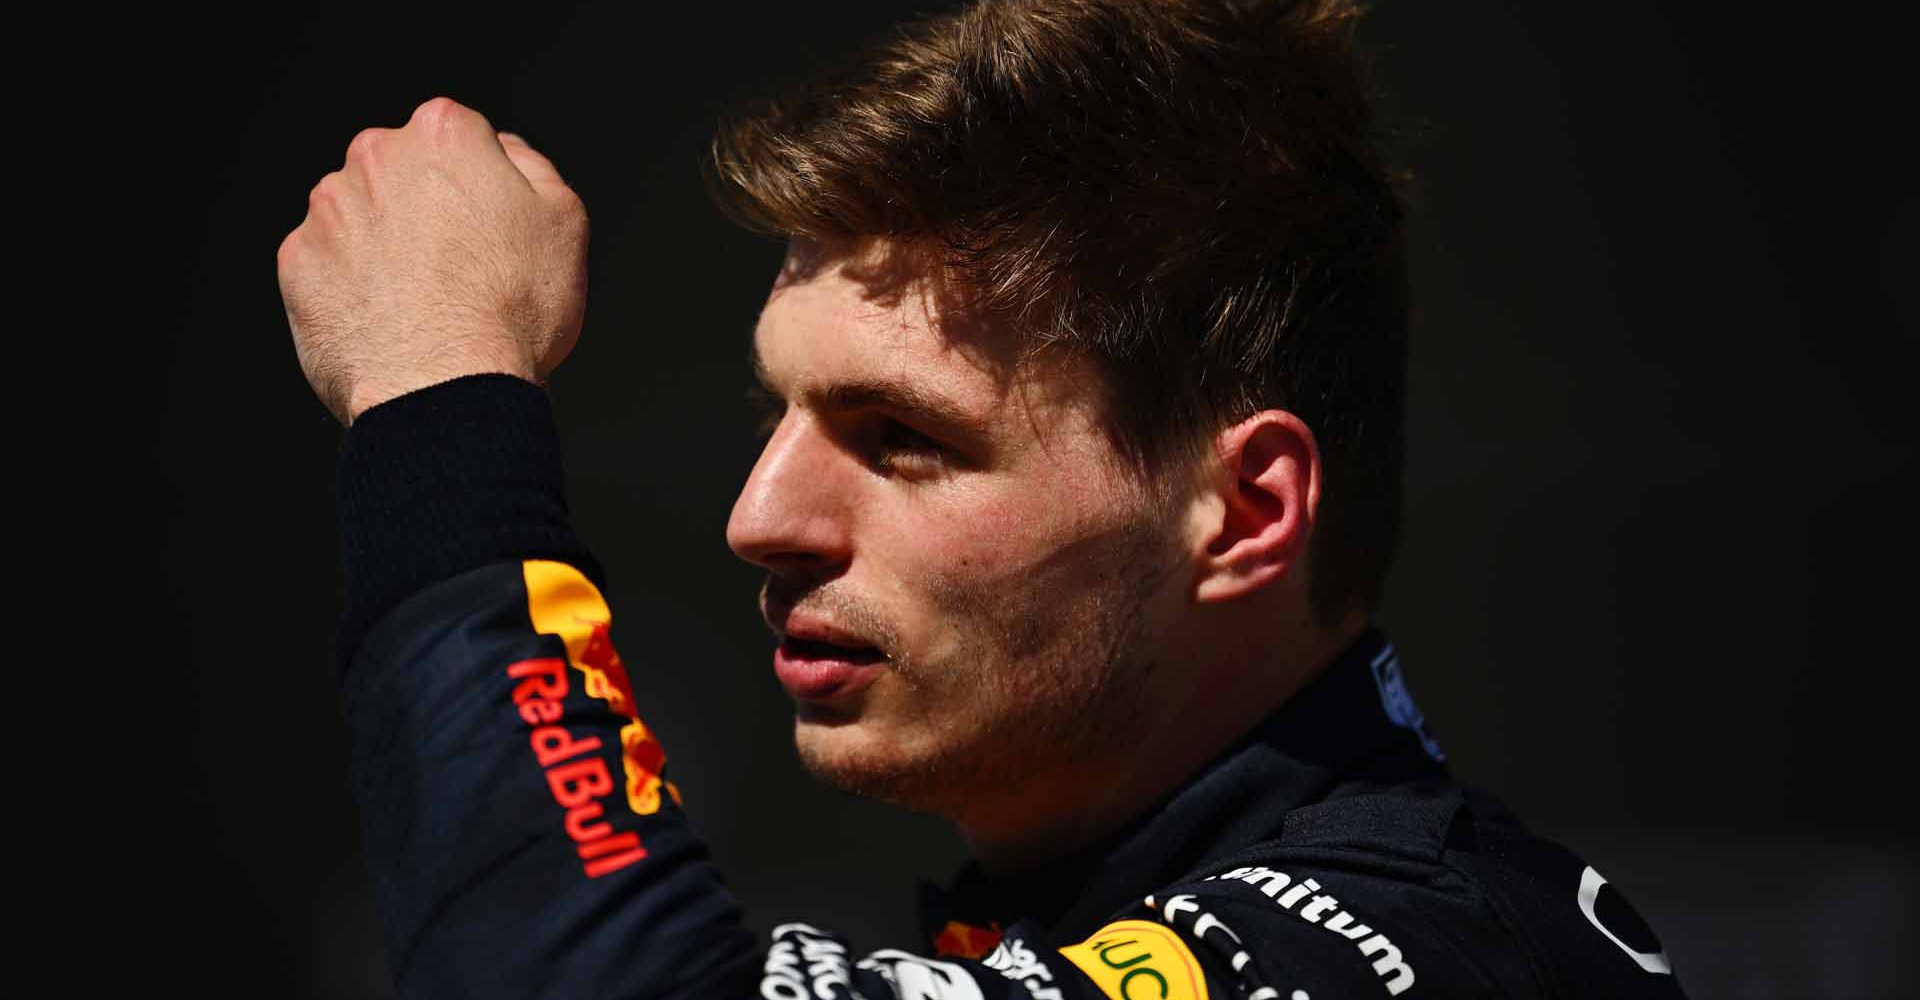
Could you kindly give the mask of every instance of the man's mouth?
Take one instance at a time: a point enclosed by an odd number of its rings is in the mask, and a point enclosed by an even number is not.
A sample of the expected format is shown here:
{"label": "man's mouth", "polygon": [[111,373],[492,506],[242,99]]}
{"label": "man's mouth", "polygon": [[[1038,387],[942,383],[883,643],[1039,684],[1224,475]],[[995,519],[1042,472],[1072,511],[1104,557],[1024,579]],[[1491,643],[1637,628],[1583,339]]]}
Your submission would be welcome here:
{"label": "man's mouth", "polygon": [[774,667],[777,678],[794,698],[805,701],[824,701],[848,697],[865,688],[884,670],[887,658],[878,648],[832,642],[818,639],[805,639],[788,635],[774,651]]}
{"label": "man's mouth", "polygon": [[826,660],[859,664],[874,663],[886,658],[877,648],[817,640],[805,639],[789,636],[782,645],[787,648],[791,656],[811,660]]}

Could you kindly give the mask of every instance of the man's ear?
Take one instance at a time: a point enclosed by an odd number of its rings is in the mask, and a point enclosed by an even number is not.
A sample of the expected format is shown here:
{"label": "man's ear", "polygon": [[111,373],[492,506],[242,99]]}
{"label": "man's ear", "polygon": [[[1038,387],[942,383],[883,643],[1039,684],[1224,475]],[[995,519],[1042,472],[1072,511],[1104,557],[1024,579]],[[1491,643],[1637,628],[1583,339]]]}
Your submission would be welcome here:
{"label": "man's ear", "polygon": [[1207,541],[1196,582],[1195,599],[1205,602],[1229,601],[1254,592],[1303,567],[1315,518],[1323,476],[1315,435],[1298,416],[1283,410],[1264,410],[1220,432],[1215,441],[1219,465],[1215,488],[1221,504],[1207,506],[1219,516],[1205,527]]}

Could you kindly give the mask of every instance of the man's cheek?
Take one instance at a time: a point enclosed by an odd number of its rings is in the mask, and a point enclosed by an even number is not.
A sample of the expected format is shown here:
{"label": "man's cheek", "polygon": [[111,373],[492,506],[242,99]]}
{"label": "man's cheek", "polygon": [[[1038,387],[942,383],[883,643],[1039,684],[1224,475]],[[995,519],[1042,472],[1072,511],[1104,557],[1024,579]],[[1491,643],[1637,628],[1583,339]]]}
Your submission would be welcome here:
{"label": "man's cheek", "polygon": [[889,566],[897,597],[911,597],[913,592],[929,590],[956,593],[991,585],[1027,572],[1048,559],[1051,536],[1022,505],[1004,500],[970,507],[963,511],[938,511],[897,524],[894,529],[871,539],[867,546],[875,559]]}

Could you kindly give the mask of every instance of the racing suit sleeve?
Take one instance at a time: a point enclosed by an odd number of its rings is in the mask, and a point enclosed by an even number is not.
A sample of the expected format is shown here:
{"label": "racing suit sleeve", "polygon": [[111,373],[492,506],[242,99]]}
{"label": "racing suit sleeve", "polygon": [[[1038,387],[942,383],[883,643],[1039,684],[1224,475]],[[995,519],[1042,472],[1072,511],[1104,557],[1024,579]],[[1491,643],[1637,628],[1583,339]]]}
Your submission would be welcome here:
{"label": "racing suit sleeve", "polygon": [[1318,974],[1273,962],[1275,948],[1299,962],[1337,945],[1341,975],[1376,992],[1401,982],[1399,948],[1312,928],[1254,905],[1195,905],[1223,883],[1208,883],[1183,896],[1144,899],[1083,940],[1057,943],[1012,927],[993,950],[970,957],[879,951],[860,957],[830,932],[799,924],[782,925],[765,948],[755,941],[683,811],[666,754],[638,712],[593,559],[568,526],[556,434],[543,390],[507,376],[472,376],[409,394],[362,414],[343,448],[338,486],[349,597],[339,639],[343,704],[351,734],[351,772],[389,960],[402,996],[415,997],[977,998],[1079,1000],[1097,998],[1292,997],[1274,971],[1304,983]]}

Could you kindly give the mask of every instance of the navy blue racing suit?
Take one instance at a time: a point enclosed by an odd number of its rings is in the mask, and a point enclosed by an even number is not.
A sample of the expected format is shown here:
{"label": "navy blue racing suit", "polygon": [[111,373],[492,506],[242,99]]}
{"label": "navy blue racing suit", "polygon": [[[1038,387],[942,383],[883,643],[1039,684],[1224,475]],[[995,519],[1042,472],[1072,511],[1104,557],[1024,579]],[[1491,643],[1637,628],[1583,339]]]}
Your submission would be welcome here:
{"label": "navy blue racing suit", "polygon": [[921,948],[861,953],[826,928],[790,923],[757,942],[684,814],[666,755],[634,703],[626,665],[616,652],[598,565],[568,524],[556,433],[544,390],[508,376],[473,376],[412,393],[365,412],[348,433],[338,476],[348,599],[339,641],[344,706],[352,733],[352,773],[391,967],[405,997],[703,998],[1023,1000],[1444,997],[1674,998],[1682,995],[1663,948],[1614,887],[1572,853],[1531,834],[1492,798],[1456,783],[1404,684],[1393,644],[1372,629],[1280,709],[1125,828],[1041,869],[990,878],[971,864],[929,901]]}

